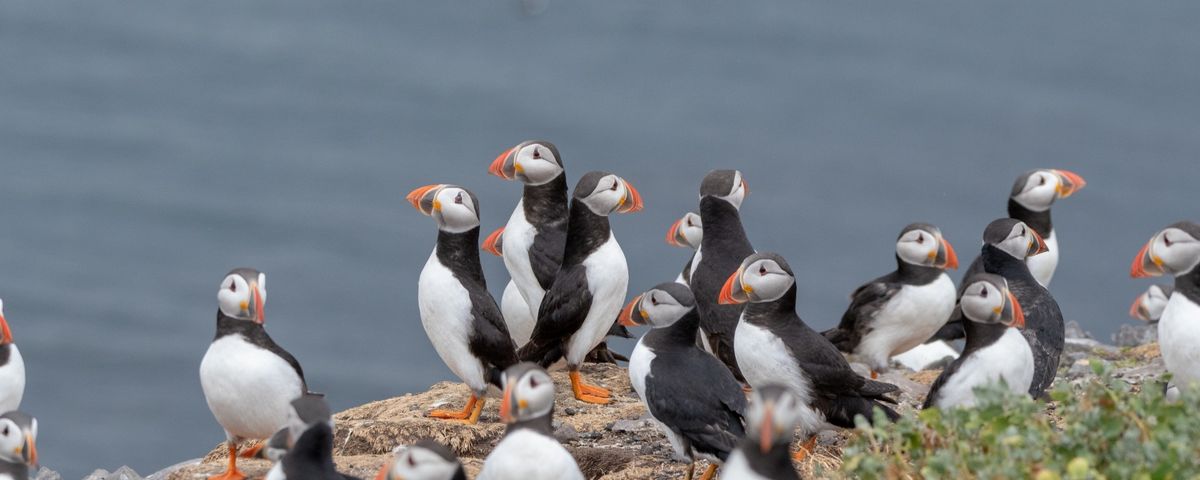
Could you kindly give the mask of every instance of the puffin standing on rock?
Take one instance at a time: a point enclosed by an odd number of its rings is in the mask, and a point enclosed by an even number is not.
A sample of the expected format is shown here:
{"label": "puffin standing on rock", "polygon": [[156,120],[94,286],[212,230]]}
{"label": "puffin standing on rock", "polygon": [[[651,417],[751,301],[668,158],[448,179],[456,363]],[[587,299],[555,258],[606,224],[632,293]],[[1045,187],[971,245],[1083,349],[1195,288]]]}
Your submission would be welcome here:
{"label": "puffin standing on rock", "polygon": [[1174,291],[1162,313],[1158,323],[1158,337],[1166,370],[1173,374],[1173,383],[1182,390],[1200,384],[1200,267],[1200,225],[1186,220],[1171,225],[1154,235],[1137,254],[1131,267],[1131,277],[1142,278],[1169,274],[1175,277]]}
{"label": "puffin standing on rock", "polygon": [[513,366],[504,372],[503,401],[500,412],[501,418],[508,426],[503,438],[486,458],[477,480],[584,480],[583,475],[573,457],[554,436],[552,423],[555,398],[555,388],[551,376],[542,368],[528,361]]}
{"label": "puffin standing on rock", "polygon": [[784,259],[775,253],[759,253],[747,257],[725,283],[720,293],[720,303],[728,305],[747,303],[737,326],[734,344],[737,360],[748,383],[756,390],[771,384],[783,385],[793,390],[802,402],[800,423],[803,433],[811,437],[797,454],[798,459],[804,458],[814,445],[817,433],[830,427],[853,428],[855,416],[862,415],[870,422],[874,419],[873,409],[879,408],[893,421],[900,416],[884,403],[896,403],[884,395],[898,390],[897,386],[864,378],[855,373],[840,352],[827,339],[807,325],[796,313],[796,290],[794,274]]}
{"label": "puffin standing on rock", "polygon": [[26,374],[22,355],[13,341],[13,337],[7,321],[3,313],[3,303],[0,299],[0,353],[0,412],[16,411],[20,406],[25,388]]}
{"label": "puffin standing on rock", "polygon": [[871,369],[872,379],[888,368],[891,357],[905,352],[921,344],[945,324],[954,308],[956,291],[954,283],[945,270],[958,268],[958,261],[954,250],[936,226],[920,223],[907,225],[901,232],[895,244],[897,270],[857,288],[851,295],[851,301],[838,326],[823,333],[839,350],[861,356]]}
{"label": "puffin standing on rock", "polygon": [[701,217],[696,213],[688,212],[670,226],[666,236],[666,241],[669,245],[694,250],[692,255],[675,281],[684,285],[689,285],[691,276],[694,268],[698,263],[700,254],[699,250],[703,237],[703,225]]}
{"label": "puffin standing on rock", "polygon": [[605,172],[592,171],[584,175],[576,185],[570,207],[570,217],[563,261],[551,287],[542,300],[535,328],[529,343],[519,351],[521,360],[536,362],[545,367],[565,356],[575,398],[586,403],[605,404],[610,402],[610,393],[605,389],[583,383],[578,370],[585,357],[609,332],[620,310],[627,290],[628,270],[625,256],[610,227],[608,216],[613,213],[639,212],[643,207],[640,195],[628,182],[616,175]]}
{"label": "puffin standing on rock", "polygon": [[0,479],[11,480],[22,480],[31,479],[30,470],[37,467],[38,461],[36,442],[38,430],[37,421],[34,417],[19,411],[14,410],[0,415],[0,461]]}
{"label": "puffin standing on rock", "polygon": [[479,206],[476,197],[467,189],[455,185],[435,184],[415,189],[406,198],[419,211],[434,218],[438,228],[437,244],[421,272],[418,284],[418,301],[422,325],[443,362],[471,389],[472,394],[461,411],[433,410],[430,417],[476,423],[486,402],[485,396],[489,383],[499,386],[501,371],[517,362],[515,347],[499,308],[487,288],[479,257]]}
{"label": "puffin standing on rock", "polygon": [[667,437],[678,456],[690,462],[686,479],[692,480],[697,455],[712,462],[700,480],[712,479],[719,463],[724,462],[740,438],[744,436],[743,417],[746,406],[745,395],[740,384],[720,361],[702,350],[695,343],[700,318],[690,289],[678,283],[671,282],[661,284],[634,298],[622,312],[621,321],[627,325],[648,324],[654,328],[640,339],[630,357],[629,374],[632,386]]}
{"label": "puffin standing on rock", "polygon": [[441,444],[431,439],[423,439],[414,444],[403,448],[385,462],[376,476],[374,480],[467,480],[467,476],[459,458],[451,451]]}
{"label": "puffin standing on rock", "polygon": [[[226,472],[209,479],[234,480],[245,478],[236,465],[238,447],[243,440],[268,438],[286,423],[290,409],[290,402],[308,391],[301,365],[292,355],[274,342],[264,329],[265,316],[266,282],[265,274],[251,268],[236,268],[222,280],[218,292],[218,305],[215,337],[202,360],[199,371],[202,389],[210,409],[226,433],[229,452],[229,463]],[[245,454],[252,457],[260,446]]]}
{"label": "puffin standing on rock", "polygon": [[804,415],[804,402],[790,389],[782,385],[770,384],[754,390],[754,399],[747,411],[747,434],[723,468],[722,477],[726,480],[800,480],[793,465],[790,450],[794,432]]}

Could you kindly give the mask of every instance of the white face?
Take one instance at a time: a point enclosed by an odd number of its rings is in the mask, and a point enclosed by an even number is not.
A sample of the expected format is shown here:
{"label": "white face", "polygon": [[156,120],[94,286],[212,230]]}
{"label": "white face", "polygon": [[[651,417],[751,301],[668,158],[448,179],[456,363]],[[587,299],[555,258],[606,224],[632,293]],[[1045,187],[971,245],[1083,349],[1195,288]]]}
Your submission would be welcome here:
{"label": "white face", "polygon": [[554,404],[554,383],[547,373],[541,370],[532,370],[527,372],[520,378],[516,380],[511,392],[512,397],[511,412],[514,421],[518,421],[536,418],[549,414]]}
{"label": "white face", "polygon": [[1016,258],[1023,259],[1036,253],[1043,244],[1039,239],[1035,231],[1022,222],[1017,222],[1013,226],[1005,240],[995,246]]}
{"label": "white face", "polygon": [[459,187],[450,187],[442,188],[435,194],[432,215],[441,230],[452,233],[462,233],[478,227],[480,223],[478,213],[469,193]]}
{"label": "white face", "polygon": [[689,212],[681,219],[679,231],[687,244],[693,248],[698,248],[702,241],[703,237],[703,225],[700,216],[695,213]]}
{"label": "white face", "polygon": [[899,238],[896,244],[896,253],[904,262],[915,265],[929,266],[935,263],[941,243],[939,237],[928,231],[920,229],[915,229],[907,232]]}
{"label": "white face", "polygon": [[[595,214],[605,216],[617,211],[632,211],[634,198],[631,189],[625,181],[618,176],[610,174],[601,178],[592,192],[582,198],[582,202]],[[640,201],[638,201],[638,208],[640,208]]]}
{"label": "white face", "polygon": [[[220,310],[227,316],[242,320],[256,321],[256,313],[264,308],[266,299],[265,274],[260,272],[254,286],[247,282],[240,274],[229,274],[221,283],[218,293],[218,301]],[[255,302],[255,286],[258,290],[258,303]]]}
{"label": "white face", "polygon": [[967,286],[960,300],[960,305],[964,316],[973,321],[980,323],[1006,323],[1002,317],[1005,309],[1007,298],[1007,291],[998,286],[986,281],[978,281]]}
{"label": "white face", "polygon": [[694,307],[681,305],[678,300],[664,291],[653,289],[643,294],[639,302],[639,309],[645,323],[655,328],[663,328],[672,325],[690,311]]}
{"label": "white face", "polygon": [[1165,308],[1169,300],[1169,296],[1159,285],[1152,285],[1141,295],[1136,299],[1131,309],[1130,314],[1135,318],[1147,321],[1156,321],[1160,319]]}
{"label": "white face", "polygon": [[749,301],[757,303],[774,301],[786,294],[795,282],[794,277],[781,267],[776,261],[769,259],[762,259],[749,264],[741,273],[741,282],[743,291],[748,296]]}
{"label": "white face", "polygon": [[1177,275],[1182,275],[1191,272],[1200,262],[1200,241],[1187,232],[1178,228],[1172,227],[1162,231],[1151,240],[1148,252],[1150,259],[1166,273]]}
{"label": "white face", "polygon": [[447,460],[436,453],[427,449],[415,446],[411,446],[398,453],[395,458],[385,478],[389,480],[450,480],[455,475],[459,468],[458,464]]}
{"label": "white face", "polygon": [[30,463],[34,460],[32,452],[27,450],[34,448],[28,440],[36,441],[37,431],[37,419],[32,420],[29,440],[26,436],[26,432],[22,431],[16,422],[8,418],[0,418],[0,460],[12,463]]}
{"label": "white face", "polygon": [[1026,208],[1033,211],[1046,211],[1059,197],[1059,192],[1062,186],[1060,177],[1050,170],[1039,170],[1030,174],[1021,190],[1011,198]]}
{"label": "white face", "polygon": [[542,185],[552,180],[563,172],[552,151],[541,144],[533,143],[522,147],[516,153],[513,162],[514,176],[523,182],[530,185]]}

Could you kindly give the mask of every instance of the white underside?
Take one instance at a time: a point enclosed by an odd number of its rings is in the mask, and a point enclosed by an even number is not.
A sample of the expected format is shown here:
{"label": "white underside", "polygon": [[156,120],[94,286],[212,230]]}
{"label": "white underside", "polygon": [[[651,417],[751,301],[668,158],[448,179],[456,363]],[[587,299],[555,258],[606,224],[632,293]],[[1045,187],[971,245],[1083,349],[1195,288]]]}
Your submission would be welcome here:
{"label": "white underside", "polygon": [[421,322],[435,350],[448,368],[477,394],[483,394],[487,388],[483,363],[469,349],[469,339],[473,329],[473,319],[468,291],[438,259],[436,246],[420,275],[418,286],[418,299]]}
{"label": "white underside", "polygon": [[929,343],[923,343],[903,353],[892,357],[892,360],[899,363],[903,366],[912,370],[917,371],[925,370],[933,364],[942,360],[948,357],[954,359],[959,356],[959,352],[944,341],[939,340]]}
{"label": "white underside", "polygon": [[286,476],[283,472],[281,462],[276,462],[271,468],[263,480],[286,480]]}
{"label": "white underside", "polygon": [[25,387],[26,375],[24,362],[17,345],[12,344],[8,363],[0,368],[0,412],[6,412],[19,409],[22,400]]}
{"label": "white underside", "polygon": [[1195,304],[1183,294],[1176,292],[1169,299],[1158,324],[1158,334],[1163,360],[1167,370],[1173,374],[1173,383],[1183,391],[1187,390],[1186,386],[1195,386],[1200,383],[1200,305]]}
{"label": "white underside", "polygon": [[727,480],[770,480],[753,471],[750,466],[746,458],[742,453],[740,447],[731,453],[726,462],[720,471],[720,478]]}
{"label": "white underside", "polygon": [[528,430],[522,429],[505,436],[487,457],[476,480],[583,480],[584,477],[574,459],[566,449],[554,439]]}
{"label": "white underside", "polygon": [[909,351],[926,341],[942,327],[950,317],[955,305],[956,289],[954,283],[947,274],[943,273],[934,281],[922,286],[905,285],[881,308],[871,322],[869,333],[863,336],[855,351],[876,371],[887,370],[892,356]]}
{"label": "white underside", "polygon": [[[542,288],[533,270],[529,256],[529,249],[533,243],[537,232],[525,217],[522,198],[518,203],[503,232],[503,259],[511,279],[524,299],[526,304],[530,311],[530,317],[535,321],[545,292]],[[532,333],[533,325],[528,328]]]}
{"label": "white underside", "polygon": [[534,317],[530,309],[515,282],[510,280],[506,285],[501,302],[501,310],[510,335],[518,349],[528,343],[535,325]]}
{"label": "white underside", "polygon": [[737,363],[745,378],[752,388],[759,389],[767,385],[774,384],[782,385],[791,389],[798,395],[802,404],[799,426],[806,435],[830,428],[823,414],[811,407],[813,399],[811,383],[807,376],[793,358],[782,340],[769,330],[740,319],[734,335],[734,346]]}
{"label": "white underside", "polygon": [[938,408],[967,407],[974,406],[976,401],[974,389],[982,386],[996,384],[1003,380],[1012,392],[1018,394],[1028,392],[1034,374],[1034,361],[1032,352],[1023,335],[1015,328],[1008,328],[1005,332],[995,343],[972,353],[943,385],[939,392],[939,399],[935,404]]}
{"label": "white underside", "polygon": [[627,292],[628,278],[628,269],[625,256],[615,237],[610,233],[609,239],[582,262],[587,276],[588,287],[592,296],[592,303],[585,319],[578,330],[568,340],[565,355],[568,366],[579,366],[587,354],[604,339],[621,309]]}
{"label": "white underside", "polygon": [[1040,254],[1026,258],[1026,263],[1031,273],[1034,277],[1042,286],[1047,287],[1052,279],[1055,272],[1059,257],[1059,253],[1057,241],[1053,230],[1046,236],[1043,239],[1048,250]]}
{"label": "white underside", "polygon": [[291,402],[302,393],[303,385],[300,378],[290,364],[276,354],[252,344],[240,335],[227,335],[213,342],[204,356],[200,368],[201,386],[210,409],[230,439],[264,439],[270,437],[286,423]]}

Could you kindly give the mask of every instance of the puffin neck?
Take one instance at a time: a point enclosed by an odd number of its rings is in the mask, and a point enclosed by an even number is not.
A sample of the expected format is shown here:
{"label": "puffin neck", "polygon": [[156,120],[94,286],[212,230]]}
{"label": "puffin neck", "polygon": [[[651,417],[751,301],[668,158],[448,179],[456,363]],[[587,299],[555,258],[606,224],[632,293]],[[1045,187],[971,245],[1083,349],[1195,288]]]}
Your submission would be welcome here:
{"label": "puffin neck", "polygon": [[565,171],[548,182],[540,185],[534,185],[524,184],[522,208],[527,221],[531,224],[537,226],[560,222],[565,222],[568,216],[567,187]]}
{"label": "puffin neck", "polygon": [[768,452],[763,453],[754,441],[743,441],[741,448],[742,452],[751,468],[761,475],[767,478],[790,478],[795,476],[792,463],[789,443],[777,443],[772,445]]}
{"label": "puffin neck", "polygon": [[700,317],[698,308],[694,307],[672,325],[659,329],[654,329],[649,333],[655,333],[655,337],[660,338],[673,345],[695,346],[695,340],[700,322]]}
{"label": "puffin neck", "polygon": [[1023,206],[1011,198],[1008,201],[1008,217],[1019,220],[1025,223],[1032,228],[1043,237],[1049,237],[1052,231],[1052,225],[1050,208],[1040,212],[1031,210]]}
{"label": "puffin neck", "polygon": [[781,314],[795,314],[797,291],[796,285],[794,283],[783,296],[773,301],[766,302],[750,303],[746,304],[744,314],[748,319],[752,319],[765,316],[769,318],[774,318]]}
{"label": "puffin neck", "polygon": [[[702,222],[704,226],[705,238],[702,242],[702,246],[716,244],[717,249],[722,245],[750,245],[740,218],[739,210],[727,201],[711,196],[706,196],[700,199],[700,213]],[[734,259],[740,264],[743,259]],[[712,251],[712,247],[705,250]]]}
{"label": "puffin neck", "polygon": [[569,210],[569,217],[567,228],[566,243],[563,260],[563,266],[581,264],[590,254],[606,242],[610,235],[609,221],[607,217],[593,213],[588,206],[578,199],[572,199]]}
{"label": "puffin neck", "polygon": [[985,324],[973,321],[969,319],[964,319],[965,341],[963,352],[963,356],[993,343],[1002,336],[1009,327],[1001,324]]}
{"label": "puffin neck", "polygon": [[1194,303],[1200,304],[1200,265],[1198,265],[1189,272],[1175,277],[1175,291],[1182,294]]}
{"label": "puffin neck", "polygon": [[478,226],[467,231],[459,233],[451,233],[439,230],[437,242],[437,256],[440,262],[452,271],[455,276],[461,280],[470,280],[476,282],[481,286],[486,287],[486,281],[483,274],[479,254],[479,238],[480,230]]}
{"label": "puffin neck", "polygon": [[942,269],[930,266],[917,265],[905,262],[896,254],[897,270],[898,277],[908,283],[919,285],[924,285],[932,282],[944,273]]}
{"label": "puffin neck", "polygon": [[215,339],[232,334],[241,334],[247,338],[254,338],[254,334],[265,334],[265,330],[264,326],[254,321],[238,319],[228,316],[218,308],[217,317],[217,326]]}
{"label": "puffin neck", "polygon": [[982,247],[981,256],[985,273],[986,272],[1000,275],[1011,281],[1032,281],[1036,282],[1033,277],[1024,261],[1016,258],[1000,249],[990,244],[986,244]]}
{"label": "puffin neck", "polygon": [[552,421],[554,409],[551,406],[551,410],[544,415],[526,420],[518,420],[509,425],[505,433],[506,436],[520,429],[527,429],[548,436],[553,437],[553,428]]}

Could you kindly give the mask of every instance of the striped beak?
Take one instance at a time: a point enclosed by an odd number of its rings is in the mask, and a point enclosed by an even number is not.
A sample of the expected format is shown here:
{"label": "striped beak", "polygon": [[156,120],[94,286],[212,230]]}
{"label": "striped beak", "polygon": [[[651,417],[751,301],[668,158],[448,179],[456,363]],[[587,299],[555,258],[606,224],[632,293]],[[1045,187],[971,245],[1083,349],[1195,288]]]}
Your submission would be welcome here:
{"label": "striped beak", "polygon": [[445,184],[432,184],[420,187],[412,191],[406,196],[406,200],[416,209],[425,215],[433,215],[434,212],[439,211],[441,207],[439,203],[435,198],[440,189],[445,187]]}
{"label": "striped beak", "polygon": [[947,269],[957,269],[959,265],[958,259],[956,253],[950,243],[943,238],[939,237],[939,246],[937,250],[934,254],[933,265],[938,268]]}
{"label": "striped beak", "polygon": [[503,233],[506,227],[501,227],[487,236],[482,245],[482,249],[486,252],[499,257],[503,256],[502,242],[503,238]]}
{"label": "striped beak", "polygon": [[520,172],[520,166],[515,163],[515,159],[518,148],[515,146],[505,151],[496,157],[489,167],[489,173],[506,180],[511,180],[515,178],[515,174]]}
{"label": "striped beak", "polygon": [[1025,317],[1022,308],[1014,295],[1010,291],[1005,289],[1006,301],[1000,316],[1001,322],[1008,326],[1014,326],[1022,330],[1025,326]]}
{"label": "striped beak", "polygon": [[742,269],[740,268],[728,278],[721,290],[718,299],[718,303],[724,305],[729,305],[746,303],[749,299],[749,294],[753,292],[752,288],[742,283]]}
{"label": "striped beak", "polygon": [[1034,238],[1030,243],[1027,253],[1027,257],[1031,257],[1049,251],[1048,247],[1043,238],[1040,234],[1031,228],[1029,230],[1032,234]]}
{"label": "striped beak", "polygon": [[621,180],[625,188],[625,193],[617,207],[616,211],[620,213],[632,213],[640,211],[644,208],[643,202],[639,193],[630,183],[622,178]]}
{"label": "striped beak", "polygon": [[1143,246],[1135,257],[1131,266],[1131,276],[1134,278],[1144,278],[1164,275],[1165,271],[1162,259],[1151,252],[1151,247],[1158,235],[1156,235]]}
{"label": "striped beak", "polygon": [[6,319],[2,313],[0,313],[0,331],[2,331],[2,337],[0,337],[0,345],[7,345],[13,343],[13,337]]}
{"label": "striped beak", "polygon": [[690,248],[684,236],[682,227],[684,219],[680,218],[671,225],[666,236],[666,243],[672,246],[679,247]]}
{"label": "striped beak", "polygon": [[1069,171],[1056,169],[1051,171],[1059,178],[1059,184],[1057,188],[1057,192],[1058,198],[1065,198],[1070,196],[1074,193],[1086,186],[1086,181],[1078,174]]}
{"label": "striped beak", "polygon": [[626,305],[620,313],[618,320],[618,324],[628,327],[644,325],[648,317],[643,310],[641,310],[640,305],[643,295],[639,295]]}
{"label": "striped beak", "polygon": [[1135,299],[1130,308],[1129,314],[1132,318],[1148,322],[1152,322],[1153,321],[1147,308],[1146,307],[1145,302],[1148,297],[1148,293],[1143,293]]}

